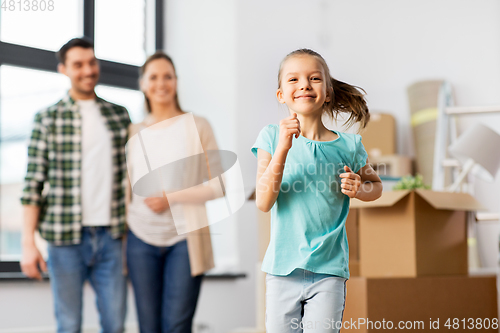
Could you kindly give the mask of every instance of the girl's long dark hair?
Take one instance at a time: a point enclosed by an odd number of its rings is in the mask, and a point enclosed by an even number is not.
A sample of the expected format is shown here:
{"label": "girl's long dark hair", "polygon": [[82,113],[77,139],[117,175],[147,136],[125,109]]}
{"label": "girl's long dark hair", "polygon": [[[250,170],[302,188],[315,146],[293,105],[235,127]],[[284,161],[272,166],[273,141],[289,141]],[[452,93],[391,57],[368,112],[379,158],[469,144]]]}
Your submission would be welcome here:
{"label": "girl's long dark hair", "polygon": [[323,111],[336,120],[340,113],[345,113],[349,114],[346,124],[348,129],[358,121],[361,129],[365,128],[370,118],[370,115],[365,98],[366,92],[361,88],[334,79],[331,75],[327,64],[323,57],[318,53],[309,49],[299,49],[288,54],[281,63],[278,75],[278,88],[281,88],[281,79],[283,64],[290,58],[296,56],[308,55],[316,58],[322,66],[326,77],[327,89],[332,95],[329,102],[324,102]]}

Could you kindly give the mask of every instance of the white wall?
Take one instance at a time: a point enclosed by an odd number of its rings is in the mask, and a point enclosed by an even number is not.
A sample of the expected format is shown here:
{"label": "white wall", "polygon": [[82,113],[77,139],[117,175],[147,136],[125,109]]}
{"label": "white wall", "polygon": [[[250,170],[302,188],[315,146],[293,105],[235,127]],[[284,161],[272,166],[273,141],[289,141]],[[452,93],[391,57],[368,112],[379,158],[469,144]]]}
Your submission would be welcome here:
{"label": "white wall", "polygon": [[[236,36],[234,28],[236,19],[234,15],[236,2],[229,0],[211,2],[192,0],[186,1],[167,1],[165,10],[166,20],[166,35],[165,39],[166,51],[174,60],[178,77],[178,91],[181,107],[185,110],[206,118],[210,121],[220,149],[235,151],[236,147],[235,137],[237,132],[234,126],[236,116],[235,112],[236,86],[230,83],[235,81],[234,74],[236,70],[235,44]],[[236,248],[236,240],[229,236],[236,232],[234,222],[235,216],[213,226],[215,250],[227,254],[215,256],[218,260],[217,265],[226,267],[237,262],[237,252],[230,250]]]}
{"label": "white wall", "polygon": [[[238,122],[239,113],[237,63],[238,18],[235,11],[240,2],[229,0],[206,1],[198,0],[175,0],[166,2],[166,51],[174,60],[178,77],[178,91],[182,108],[208,119],[212,126],[220,149],[230,150],[238,154],[241,167],[245,175],[250,174],[247,167],[242,161],[242,153],[238,144],[242,129]],[[231,265],[233,270],[247,274],[246,279],[226,280],[204,280],[195,319],[195,326],[203,325],[207,327],[207,332],[227,332],[237,327],[255,325],[255,265],[257,258],[256,211],[253,203],[246,203],[235,215],[223,221],[211,226],[212,241],[216,258],[216,267]],[[245,186],[255,186],[251,183],[245,182]]]}

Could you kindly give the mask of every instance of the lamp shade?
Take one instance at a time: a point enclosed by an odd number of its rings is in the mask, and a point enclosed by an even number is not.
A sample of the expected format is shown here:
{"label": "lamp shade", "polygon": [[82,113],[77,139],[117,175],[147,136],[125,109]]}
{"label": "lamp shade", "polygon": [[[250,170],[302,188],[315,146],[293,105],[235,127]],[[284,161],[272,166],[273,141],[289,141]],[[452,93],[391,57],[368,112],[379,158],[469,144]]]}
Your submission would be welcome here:
{"label": "lamp shade", "polygon": [[449,148],[449,153],[463,164],[472,159],[475,165],[471,172],[481,178],[488,181],[493,181],[500,165],[500,135],[490,128],[480,123],[476,123],[462,134]]}

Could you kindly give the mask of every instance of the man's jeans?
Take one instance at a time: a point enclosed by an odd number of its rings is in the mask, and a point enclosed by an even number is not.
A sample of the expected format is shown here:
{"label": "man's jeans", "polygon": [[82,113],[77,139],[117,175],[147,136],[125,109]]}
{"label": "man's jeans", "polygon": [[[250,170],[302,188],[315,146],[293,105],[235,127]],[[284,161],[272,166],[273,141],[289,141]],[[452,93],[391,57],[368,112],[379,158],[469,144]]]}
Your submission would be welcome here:
{"label": "man's jeans", "polygon": [[82,241],[79,245],[59,246],[49,245],[49,255],[48,266],[52,290],[53,291],[58,333],[77,333],[81,332],[82,316],[82,293],[84,282],[88,279],[96,294],[96,301],[103,333],[120,333],[124,331],[124,323],[126,311],[126,295],[127,289],[126,278],[122,272],[123,265],[122,260],[122,239],[112,239],[109,232],[109,228],[103,227],[83,227],[82,232]]}

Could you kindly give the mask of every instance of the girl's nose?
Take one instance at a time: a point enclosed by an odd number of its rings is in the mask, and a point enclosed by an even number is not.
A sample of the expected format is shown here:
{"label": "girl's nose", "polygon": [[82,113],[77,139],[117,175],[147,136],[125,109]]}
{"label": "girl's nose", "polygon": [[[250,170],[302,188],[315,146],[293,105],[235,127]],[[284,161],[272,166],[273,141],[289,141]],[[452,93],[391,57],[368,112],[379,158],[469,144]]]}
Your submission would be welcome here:
{"label": "girl's nose", "polygon": [[301,90],[309,90],[311,87],[310,82],[307,80],[306,80],[302,82],[301,85]]}

